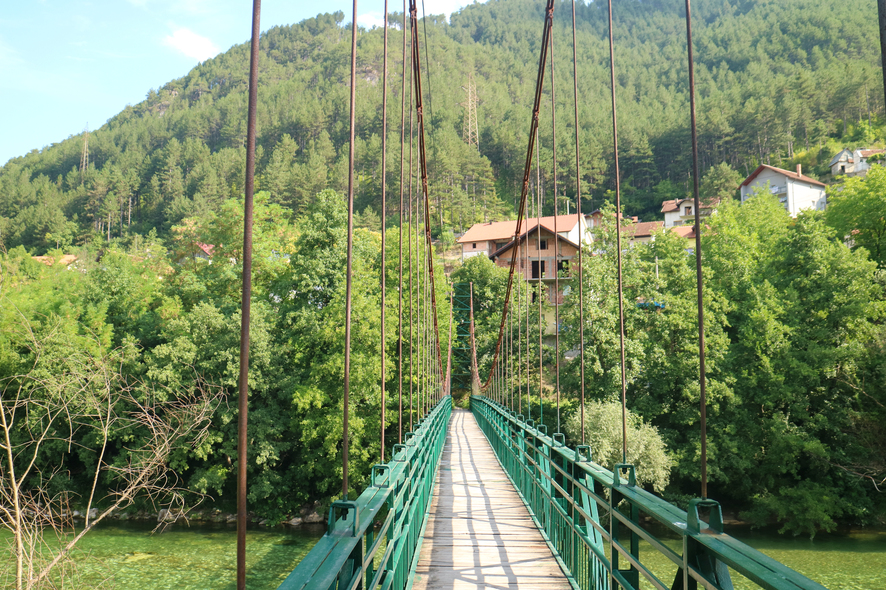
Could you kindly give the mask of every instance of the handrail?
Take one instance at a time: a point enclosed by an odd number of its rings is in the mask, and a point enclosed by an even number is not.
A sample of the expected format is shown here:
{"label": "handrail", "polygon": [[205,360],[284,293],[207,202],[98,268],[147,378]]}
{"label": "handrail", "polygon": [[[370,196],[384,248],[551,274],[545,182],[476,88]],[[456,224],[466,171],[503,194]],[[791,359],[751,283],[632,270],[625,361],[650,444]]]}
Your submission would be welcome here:
{"label": "handrail", "polygon": [[[635,485],[634,466],[622,464],[614,466],[619,475],[591,461],[591,448],[583,445],[574,450],[564,445],[563,434],[547,435],[543,424],[539,426],[484,396],[471,396],[471,410],[499,459],[574,586],[584,590],[639,589],[641,575],[654,589],[667,590],[705,588],[712,590],[732,590],[731,570],[739,573],[760,587],[771,590],[826,590],[821,585],[724,533],[720,505],[712,500],[691,500],[688,513]],[[639,543],[641,538],[675,565],[674,579],[660,580],[640,558]],[[641,518],[641,514],[681,537],[681,551],[674,551],[653,534]],[[600,512],[610,515],[601,521]],[[708,523],[702,518],[707,511]]]}
{"label": "handrail", "polygon": [[[356,588],[371,590],[405,589],[414,564],[421,531],[426,519],[435,480],[436,471],[442,451],[452,408],[451,397],[445,396],[439,400],[427,415],[405,439],[405,444],[396,444],[390,463],[373,466],[370,484],[355,501],[335,501],[330,507],[327,532],[280,586],[278,590],[352,590]],[[388,512],[377,530],[376,521],[386,507]]]}

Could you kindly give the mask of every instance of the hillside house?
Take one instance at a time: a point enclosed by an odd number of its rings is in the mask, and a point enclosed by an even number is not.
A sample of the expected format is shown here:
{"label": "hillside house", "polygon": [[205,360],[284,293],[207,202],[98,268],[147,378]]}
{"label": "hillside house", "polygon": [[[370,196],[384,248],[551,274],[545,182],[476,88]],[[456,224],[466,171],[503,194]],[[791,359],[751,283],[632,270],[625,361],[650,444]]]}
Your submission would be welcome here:
{"label": "hillside house", "polygon": [[[545,294],[547,302],[554,305],[562,304],[569,288],[570,264],[577,255],[580,247],[578,243],[566,236],[574,233],[560,231],[560,217],[556,234],[550,226],[535,223],[515,240],[510,241],[494,252],[490,257],[495,264],[502,268],[508,268],[516,251],[515,269],[529,284],[546,285]],[[546,335],[551,336],[557,333],[555,314],[545,312]],[[571,215],[573,225],[579,229],[584,227],[584,216]],[[590,233],[584,232],[585,244],[590,243]],[[555,281],[559,273],[561,280],[558,291]]]}
{"label": "hillside house", "polygon": [[664,222],[660,221],[652,221],[650,222],[638,222],[622,228],[623,236],[629,240],[631,246],[641,243],[646,243],[651,242],[654,233],[663,227]]}
{"label": "hillside house", "polygon": [[[695,219],[695,207],[693,198],[685,198],[683,199],[667,200],[662,203],[661,211],[664,215],[664,227],[669,228],[678,227],[686,225],[694,225]],[[721,203],[719,198],[700,202],[699,217],[705,217],[716,213],[716,208]]]}
{"label": "hillside house", "polygon": [[760,165],[754,172],[743,181],[740,187],[742,203],[751,197],[756,191],[765,190],[767,186],[770,193],[778,197],[791,217],[796,217],[801,210],[809,209],[824,210],[826,206],[826,184],[802,174],[801,166],[797,164],[797,171],[793,172],[767,165]]}
{"label": "hillside house", "polygon": [[[512,241],[516,230],[517,220],[477,223],[456,241],[462,245],[462,260],[481,254],[491,257],[497,251]],[[574,214],[556,216],[557,233],[563,238],[577,244],[584,234],[586,242],[589,238],[586,234],[587,225],[584,216]],[[525,234],[538,224],[538,218],[525,218],[521,228],[521,234]],[[554,228],[554,216],[541,217],[541,225],[547,228]]]}
{"label": "hillside house", "polygon": [[829,164],[832,176],[844,175],[849,176],[865,176],[874,161],[880,160],[886,153],[886,149],[862,149],[850,150],[845,148],[832,158]]}

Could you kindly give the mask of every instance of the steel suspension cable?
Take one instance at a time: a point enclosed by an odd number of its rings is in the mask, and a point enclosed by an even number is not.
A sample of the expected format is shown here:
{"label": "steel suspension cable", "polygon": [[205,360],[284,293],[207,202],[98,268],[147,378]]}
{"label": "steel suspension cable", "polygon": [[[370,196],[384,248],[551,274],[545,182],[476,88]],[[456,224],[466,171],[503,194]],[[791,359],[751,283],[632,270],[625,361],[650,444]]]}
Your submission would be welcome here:
{"label": "steel suspension cable", "polygon": [[560,238],[558,231],[558,200],[557,167],[556,118],[554,63],[554,35],[550,36],[550,47],[551,57],[550,62],[551,78],[552,156],[554,231],[554,279],[555,284],[554,293],[555,327],[555,383],[557,414],[557,427],[556,432],[560,433],[560,377],[559,334],[560,324],[559,320],[560,290],[559,278],[561,249]]}
{"label": "steel suspension cable", "polygon": [[254,183],[257,113],[257,93],[259,61],[261,1],[254,0],[253,5],[250,55],[250,67],[248,96],[246,174],[244,192],[244,227],[241,314],[240,361],[238,385],[238,448],[237,519],[237,566],[236,581],[238,590],[245,590],[246,560],[247,485],[248,384],[252,277],[252,240]]}
{"label": "steel suspension cable", "polygon": [[[542,280],[544,273],[543,263],[541,255],[541,225],[540,221],[542,214],[542,194],[543,188],[541,183],[540,152],[539,144],[536,142],[536,174],[537,178],[536,187],[536,210],[537,218],[536,233],[537,243],[536,241],[539,275],[537,286],[538,322],[538,348],[539,368],[538,372],[539,380],[539,423],[541,423],[543,418],[543,328],[542,297],[545,290]],[[538,131],[536,128],[536,136]]]}
{"label": "steel suspension cable", "polygon": [[[413,124],[414,120],[412,108],[412,94],[413,72],[410,67],[409,74],[409,189],[407,197],[407,205],[408,209],[406,223],[407,235],[406,237],[409,241],[409,250],[408,254],[409,262],[409,431],[413,432],[413,419],[412,421],[415,375],[415,349],[413,342],[414,321],[413,314],[413,303],[415,299],[413,294],[412,249],[412,220],[416,213],[412,205],[412,149],[415,142]],[[410,42],[409,49],[411,62],[411,54],[414,49]],[[402,34],[406,34],[405,28]]]}
{"label": "steel suspension cable", "polygon": [[617,112],[616,103],[614,53],[612,23],[612,0],[608,0],[609,37],[611,92],[613,131],[613,141],[615,176],[616,200],[616,211],[615,220],[616,224],[617,270],[619,313],[620,356],[621,381],[622,422],[623,446],[623,462],[626,462],[627,439],[626,424],[627,420],[626,411],[625,341],[622,269],[621,242],[621,211],[620,188],[620,176],[618,152]]}
{"label": "steel suspension cable", "polygon": [[512,251],[509,267],[509,273],[502,315],[490,373],[486,383],[483,387],[484,392],[494,374],[494,370],[498,361],[504,334],[505,322],[509,310],[510,296],[512,290],[516,263],[517,251],[516,245],[519,244],[529,185],[533,148],[536,142],[539,117],[549,43],[551,32],[554,7],[554,0],[548,0],[545,11],[545,19],[535,93],[526,159],[525,163],[520,202],[513,241],[514,247]]}
{"label": "steel suspension cable", "polygon": [[[582,254],[584,239],[584,230],[580,233],[578,257],[578,274],[579,288],[578,292],[580,356],[580,416],[581,444],[585,444],[585,363],[584,330],[584,303],[583,258]],[[579,216],[579,224],[581,228],[581,185],[578,108],[577,59],[576,24],[576,17],[575,0],[572,0],[572,35],[574,98],[575,155],[576,171],[576,210]]]}
{"label": "steel suspension cable", "polygon": [[404,163],[405,129],[406,72],[406,0],[404,0],[403,24],[401,98],[400,143],[399,178],[399,216],[398,223],[399,227],[398,302],[398,444],[402,444],[403,424],[403,290],[404,286],[403,275],[404,187]]}
{"label": "steel suspension cable", "polygon": [[[407,224],[408,228],[409,290],[409,351],[410,385],[409,398],[409,431],[413,432],[414,390],[415,373],[414,368],[414,342],[413,338],[414,328],[414,311],[413,307],[414,301],[413,254],[412,226],[414,215],[413,200],[412,196],[413,186],[413,156],[414,134],[413,124],[414,120],[412,90],[414,72],[410,68],[410,130],[409,153],[409,176],[408,199],[408,217]],[[410,53],[415,49],[410,45]]]}
{"label": "steel suspension cable", "polygon": [[[508,314],[508,369],[508,398],[510,401],[508,402],[508,406],[512,411],[514,408],[514,314]],[[517,287],[519,291],[520,285],[518,282]],[[518,246],[514,245],[515,249]]]}
{"label": "steel suspension cable", "polygon": [[527,413],[530,414],[526,417],[531,418],[530,360],[530,323],[529,316],[531,301],[531,292],[532,294],[531,284],[528,279],[532,277],[529,253],[529,246],[530,242],[527,238],[525,242],[525,273],[527,273],[524,289],[525,291],[525,329],[526,351],[525,355],[526,377]]}
{"label": "steel suspension cable", "polygon": [[384,1],[383,61],[382,136],[382,157],[381,186],[382,197],[381,214],[381,314],[380,321],[381,343],[381,415],[380,438],[380,463],[384,463],[385,457],[385,442],[386,398],[385,375],[386,347],[385,312],[386,294],[386,226],[387,216],[386,193],[386,182],[387,162],[386,158],[387,136],[387,82],[388,60],[388,0]]}
{"label": "steel suspension cable", "polygon": [[[430,253],[432,246],[430,227],[429,223],[430,217],[430,203],[428,181],[428,170],[425,141],[425,129],[422,92],[420,49],[416,25],[417,21],[417,12],[415,0],[410,0],[410,13],[412,21],[413,65],[415,72],[415,86],[416,110],[418,125],[419,159],[421,178],[421,186],[424,199],[425,235],[425,240],[428,250],[428,271],[430,284],[435,284],[433,262]],[[431,307],[433,311],[433,330],[438,370],[441,357],[439,333],[436,311],[437,307],[435,290],[431,289]]]}
{"label": "steel suspension cable", "polygon": [[348,462],[349,440],[349,404],[350,382],[351,326],[352,272],[353,240],[354,177],[355,143],[356,85],[357,23],[357,0],[353,0],[353,4],[350,83],[349,148],[348,205],[347,251],[346,274],[345,329],[344,388],[343,411],[343,443],[342,452],[343,472],[342,495],[344,500],[348,500]]}
{"label": "steel suspension cable", "polygon": [[701,250],[701,234],[700,213],[698,148],[693,51],[691,28],[691,19],[690,0],[686,0],[686,19],[690,96],[692,151],[693,165],[693,198],[696,248],[695,249],[697,289],[698,322],[699,344],[700,406],[701,448],[701,495],[703,499],[707,499],[707,457],[706,422],[706,375],[703,302],[703,284]]}

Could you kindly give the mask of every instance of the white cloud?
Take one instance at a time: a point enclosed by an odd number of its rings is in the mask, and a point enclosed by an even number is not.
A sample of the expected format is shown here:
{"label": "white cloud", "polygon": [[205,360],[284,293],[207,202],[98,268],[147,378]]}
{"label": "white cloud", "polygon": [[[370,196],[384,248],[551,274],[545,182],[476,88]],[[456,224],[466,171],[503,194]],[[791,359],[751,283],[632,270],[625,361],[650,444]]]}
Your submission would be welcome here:
{"label": "white cloud", "polygon": [[368,28],[379,27],[384,27],[383,12],[370,12],[372,13],[359,14],[357,18],[358,25]]}
{"label": "white cloud", "polygon": [[171,35],[167,35],[163,40],[163,44],[174,49],[187,56],[195,59],[199,61],[203,61],[216,55],[220,52],[219,48],[213,44],[211,40],[205,37],[201,36],[186,28],[178,28]]}
{"label": "white cloud", "polygon": [[[445,14],[447,19],[452,13],[473,2],[470,0],[428,0],[425,4],[425,9],[428,14]],[[418,5],[419,13],[421,15],[421,5]]]}

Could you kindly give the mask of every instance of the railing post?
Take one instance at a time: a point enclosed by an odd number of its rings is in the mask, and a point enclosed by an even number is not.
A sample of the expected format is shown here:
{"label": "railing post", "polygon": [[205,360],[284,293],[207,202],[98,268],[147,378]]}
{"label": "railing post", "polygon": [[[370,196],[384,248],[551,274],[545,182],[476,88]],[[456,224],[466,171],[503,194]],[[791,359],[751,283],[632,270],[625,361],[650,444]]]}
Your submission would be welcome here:
{"label": "railing post", "polygon": [[[628,471],[628,487],[637,485],[634,465],[621,463],[614,466],[613,471],[612,489],[610,495],[610,534],[612,538],[612,573],[618,572],[634,589],[639,589],[639,571],[631,564],[628,569],[623,570],[619,568],[619,560],[620,554],[615,545],[620,541],[619,528],[619,522],[615,515],[619,504],[624,497],[619,491],[622,486],[620,479],[622,471]],[[631,530],[630,534],[630,553],[634,558],[639,559],[639,536]],[[639,521],[639,508],[633,503],[629,501],[630,511],[630,520],[635,523]],[[616,583],[613,579],[613,588]]]}
{"label": "railing post", "polygon": [[[599,512],[597,503],[589,494],[598,492],[596,480],[588,475],[586,471],[580,467],[580,462],[591,462],[592,458],[591,446],[585,445],[578,445],[576,451],[576,461],[573,465],[573,469],[578,468],[579,473],[578,477],[573,476],[580,485],[574,488],[574,497],[583,511],[589,518],[582,516],[583,524],[578,526],[582,528],[592,547],[596,549],[601,556],[604,551],[603,539],[599,530],[593,526],[592,521],[599,523]],[[590,588],[597,590],[608,590],[610,584],[603,565],[593,552],[589,551],[587,567],[590,573]]]}

